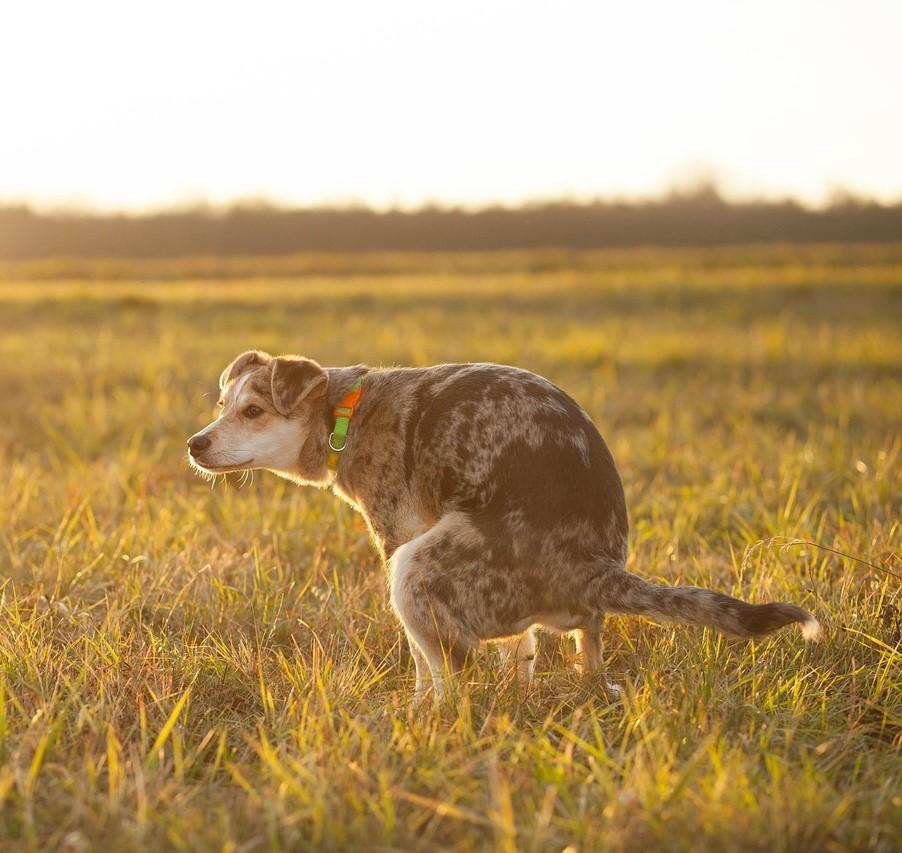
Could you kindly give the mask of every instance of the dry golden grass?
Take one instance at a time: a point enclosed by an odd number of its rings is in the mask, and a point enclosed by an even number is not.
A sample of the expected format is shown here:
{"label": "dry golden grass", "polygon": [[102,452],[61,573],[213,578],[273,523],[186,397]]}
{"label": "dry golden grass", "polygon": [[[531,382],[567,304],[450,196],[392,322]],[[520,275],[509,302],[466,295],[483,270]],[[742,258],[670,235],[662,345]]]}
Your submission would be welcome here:
{"label": "dry golden grass", "polygon": [[[7,265],[0,288],[0,664],[0,844],[34,849],[460,849],[892,850],[902,833],[902,679],[900,675],[900,413],[902,409],[902,247],[738,250],[291,259],[218,262]],[[443,708],[417,710],[409,703],[413,667],[387,603],[382,574],[361,521],[329,494],[296,489],[262,472],[244,488],[222,482],[212,489],[189,472],[183,440],[209,419],[218,370],[238,351],[251,347],[310,355],[326,363],[424,364],[448,360],[506,361],[539,371],[568,390],[594,417],[621,467],[632,521],[630,569],[655,579],[712,586],[754,600],[792,600],[813,610],[826,628],[822,643],[808,647],[790,630],[757,645],[731,642],[706,631],[611,618],[606,629],[606,664],[627,692],[622,704],[608,704],[598,686],[575,675],[568,641],[542,636],[538,685],[524,699],[487,649],[467,682]]]}

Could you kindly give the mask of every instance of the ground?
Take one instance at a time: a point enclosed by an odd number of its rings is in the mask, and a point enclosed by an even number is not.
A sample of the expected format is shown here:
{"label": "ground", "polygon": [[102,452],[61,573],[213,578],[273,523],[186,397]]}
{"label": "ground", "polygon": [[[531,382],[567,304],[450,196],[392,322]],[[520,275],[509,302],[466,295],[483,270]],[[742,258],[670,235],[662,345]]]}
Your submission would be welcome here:
{"label": "ground", "polygon": [[[5,265],[0,273],[0,847],[79,850],[441,849],[560,850],[896,850],[902,827],[902,711],[900,566],[902,246],[415,256],[370,256]],[[440,708],[412,704],[413,665],[387,603],[384,577],[361,520],[330,494],[300,489],[259,471],[251,482],[204,483],[187,467],[184,440],[212,417],[217,374],[231,357],[249,347],[308,355],[328,365],[493,360],[535,369],[565,388],[593,416],[621,468],[631,519],[629,569],[657,581],[710,586],[753,601],[788,600],[812,610],[823,623],[823,641],[807,646],[795,629],[751,645],[704,630],[612,617],[605,631],[607,669],[626,690],[619,704],[574,671],[571,641],[542,635],[536,686],[525,697],[487,648],[461,688]]]}

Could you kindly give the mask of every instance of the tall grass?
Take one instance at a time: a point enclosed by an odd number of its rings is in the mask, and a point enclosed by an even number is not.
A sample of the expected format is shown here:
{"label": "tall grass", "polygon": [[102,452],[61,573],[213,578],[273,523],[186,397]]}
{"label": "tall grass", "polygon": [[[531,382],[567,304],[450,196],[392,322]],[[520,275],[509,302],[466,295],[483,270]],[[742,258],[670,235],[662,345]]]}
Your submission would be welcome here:
{"label": "tall grass", "polygon": [[[227,278],[174,278],[133,263],[113,280],[84,268],[78,278],[42,278],[21,267],[0,289],[0,841],[27,849],[462,849],[895,850],[902,835],[902,716],[900,564],[902,248],[860,253],[830,247],[800,251],[664,252],[472,256],[458,267],[441,258],[320,259],[296,272],[256,276],[251,262]],[[630,569],[653,579],[711,586],[753,600],[791,600],[813,610],[826,628],[822,643],[808,647],[790,630],[751,646],[700,630],[614,617],[605,630],[608,673],[626,688],[622,703],[610,704],[598,684],[576,675],[569,641],[542,636],[537,684],[524,696],[489,648],[443,708],[418,708],[410,701],[414,669],[386,600],[383,576],[361,521],[327,493],[299,490],[260,472],[249,485],[202,483],[184,463],[184,439],[210,418],[218,372],[230,357],[248,346],[310,355],[326,363],[423,364],[446,360],[497,360],[539,370],[585,405],[612,447],[625,482],[632,523]]]}

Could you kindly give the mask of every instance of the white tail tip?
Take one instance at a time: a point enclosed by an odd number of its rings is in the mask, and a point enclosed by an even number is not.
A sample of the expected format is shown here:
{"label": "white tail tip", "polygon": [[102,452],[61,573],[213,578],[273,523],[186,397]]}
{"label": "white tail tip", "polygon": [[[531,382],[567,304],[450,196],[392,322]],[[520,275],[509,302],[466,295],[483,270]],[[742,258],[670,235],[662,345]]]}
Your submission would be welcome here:
{"label": "white tail tip", "polygon": [[815,641],[819,639],[821,634],[821,626],[817,619],[811,617],[801,624],[801,630],[803,637],[806,641]]}

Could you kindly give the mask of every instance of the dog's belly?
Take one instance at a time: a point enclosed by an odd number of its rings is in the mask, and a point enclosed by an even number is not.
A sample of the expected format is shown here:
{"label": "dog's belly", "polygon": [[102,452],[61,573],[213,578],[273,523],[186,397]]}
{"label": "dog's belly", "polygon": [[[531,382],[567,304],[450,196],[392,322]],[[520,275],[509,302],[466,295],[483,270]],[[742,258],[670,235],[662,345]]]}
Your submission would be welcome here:
{"label": "dog's belly", "polygon": [[522,634],[530,628],[537,625],[548,630],[559,633],[564,633],[581,628],[589,628],[590,619],[585,615],[562,610],[558,611],[536,613],[518,620],[507,626],[497,626],[490,636],[482,638],[488,640],[497,640]]}

